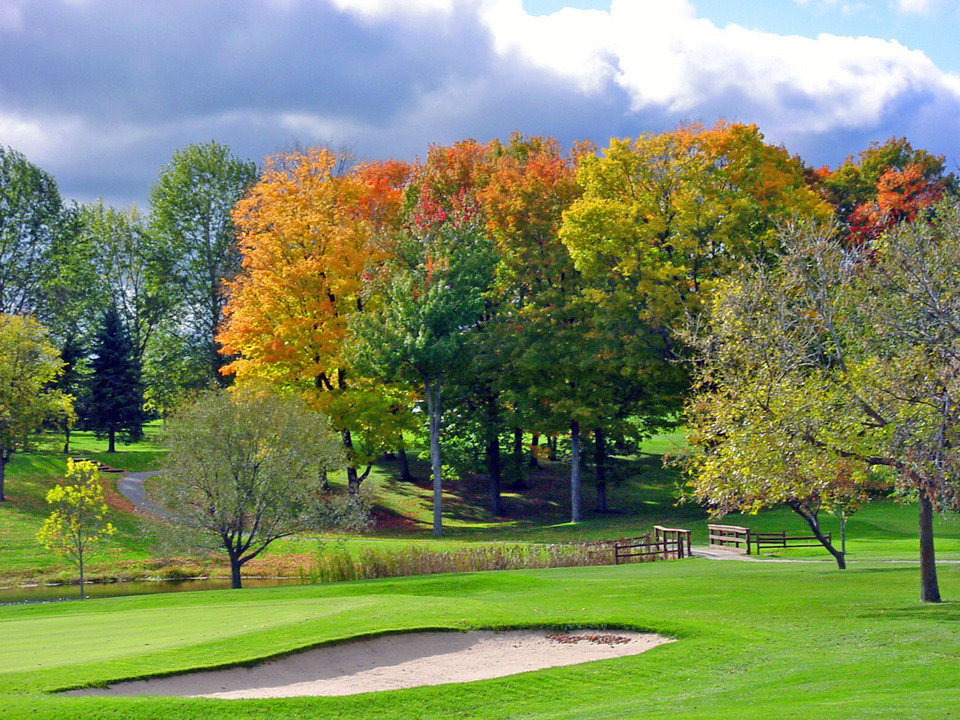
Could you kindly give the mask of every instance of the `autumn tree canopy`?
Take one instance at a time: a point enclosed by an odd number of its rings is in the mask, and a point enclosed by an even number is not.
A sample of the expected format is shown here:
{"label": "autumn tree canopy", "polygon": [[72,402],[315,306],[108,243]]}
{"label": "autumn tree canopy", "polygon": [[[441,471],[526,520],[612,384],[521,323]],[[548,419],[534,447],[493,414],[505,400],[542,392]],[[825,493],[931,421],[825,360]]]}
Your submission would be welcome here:
{"label": "autumn tree canopy", "polygon": [[233,210],[243,259],[238,279],[228,284],[229,299],[224,309],[225,320],[217,339],[227,353],[238,357],[222,369],[240,378],[261,377],[305,393],[341,433],[346,448],[351,486],[356,487],[365,475],[357,470],[397,437],[397,419],[393,399],[364,385],[358,378],[351,378],[345,351],[351,315],[367,311],[371,286],[390,250],[376,228],[390,224],[397,205],[396,186],[405,176],[402,166],[390,166],[383,175],[370,168],[346,170],[347,159],[328,149],[319,148],[270,158],[260,179]]}

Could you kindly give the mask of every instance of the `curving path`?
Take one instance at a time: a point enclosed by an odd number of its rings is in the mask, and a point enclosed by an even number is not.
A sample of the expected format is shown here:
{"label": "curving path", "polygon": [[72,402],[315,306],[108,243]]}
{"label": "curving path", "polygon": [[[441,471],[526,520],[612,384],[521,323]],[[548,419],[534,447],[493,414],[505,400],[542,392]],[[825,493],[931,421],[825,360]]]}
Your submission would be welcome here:
{"label": "curving path", "polygon": [[118,482],[117,488],[120,493],[141,511],[159,517],[164,517],[164,513],[161,507],[148,497],[144,488],[144,481],[153,476],[157,475],[159,471],[144,471],[140,472],[126,472]]}

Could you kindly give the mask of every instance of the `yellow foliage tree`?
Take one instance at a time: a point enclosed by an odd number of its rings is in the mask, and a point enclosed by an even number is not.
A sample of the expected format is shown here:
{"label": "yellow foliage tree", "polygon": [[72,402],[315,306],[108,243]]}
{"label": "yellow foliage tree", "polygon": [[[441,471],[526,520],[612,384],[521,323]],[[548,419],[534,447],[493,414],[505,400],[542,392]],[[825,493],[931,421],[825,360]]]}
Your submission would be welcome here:
{"label": "yellow foliage tree", "polygon": [[72,400],[70,396],[50,387],[60,373],[63,363],[56,348],[50,342],[47,330],[31,317],[0,314],[0,502],[5,500],[5,469],[15,451],[31,433],[35,431],[47,417],[57,416],[73,421]]}
{"label": "yellow foliage tree", "polygon": [[105,503],[97,465],[89,461],[75,462],[69,458],[64,484],[55,486],[48,491],[46,500],[54,509],[44,522],[37,535],[38,541],[49,549],[65,557],[78,568],[79,576],[79,597],[84,598],[85,562],[94,544],[115,532],[114,526],[105,520],[109,508]]}

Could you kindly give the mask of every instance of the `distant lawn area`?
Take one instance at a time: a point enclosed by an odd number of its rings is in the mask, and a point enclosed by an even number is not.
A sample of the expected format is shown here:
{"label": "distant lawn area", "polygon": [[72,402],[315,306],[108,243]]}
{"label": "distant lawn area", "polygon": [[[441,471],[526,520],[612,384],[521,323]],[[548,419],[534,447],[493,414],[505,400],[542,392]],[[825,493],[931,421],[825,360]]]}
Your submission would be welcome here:
{"label": "distant lawn area", "polygon": [[[0,581],[72,579],[74,573],[53,554],[40,546],[36,540],[36,533],[49,511],[45,498],[47,491],[64,477],[68,456],[62,454],[62,436],[38,437],[35,451],[28,453],[15,453],[7,468],[6,487],[7,501],[0,505]],[[144,535],[142,523],[132,512],[132,507],[116,491],[116,481],[120,475],[106,475],[107,502],[112,508],[108,518],[118,529],[104,546],[104,553],[94,558],[93,575],[100,573],[112,574],[125,563],[144,561],[151,556],[151,539]],[[118,453],[106,453],[106,439],[99,440],[90,432],[72,432],[70,457],[81,457],[98,460],[114,467],[132,471],[156,468],[164,452],[157,439],[159,427],[155,424],[149,424],[143,441],[128,445],[118,444]]]}
{"label": "distant lawn area", "polygon": [[[679,473],[663,464],[663,455],[677,450],[684,443],[683,432],[673,432],[647,440],[636,457],[612,458],[609,514],[592,511],[594,499],[588,476],[584,494],[585,521],[575,524],[568,523],[567,464],[542,462],[540,468],[524,468],[525,489],[513,488],[506,479],[504,497],[509,515],[496,519],[488,513],[482,477],[448,483],[445,499],[445,538],[431,537],[431,494],[425,462],[413,460],[418,483],[401,483],[395,463],[388,461],[375,465],[367,482],[376,495],[376,531],[360,536],[315,538],[292,538],[276,542],[264,555],[245,569],[248,575],[306,576],[319,553],[346,551],[354,556],[366,547],[380,551],[402,550],[412,543],[442,551],[484,543],[544,543],[614,539],[644,534],[655,524],[690,528],[695,544],[706,544],[707,512],[693,504],[678,504]],[[51,437],[39,445],[36,452],[16,454],[8,469],[8,502],[0,504],[0,586],[36,581],[70,581],[75,576],[72,568],[36,543],[35,534],[47,512],[44,494],[65,473],[66,457],[59,452],[62,439]],[[119,531],[104,544],[104,551],[91,559],[90,576],[101,579],[207,574],[226,576],[223,559],[160,558],[150,530],[133,512],[131,505],[116,492],[117,474],[107,474],[106,481],[112,521]],[[883,501],[865,507],[848,522],[848,550],[851,563],[869,560],[916,560],[916,506]],[[118,453],[106,454],[106,441],[85,432],[73,432],[71,456],[91,458],[132,472],[159,468],[164,454],[159,423],[149,424],[144,441],[128,445],[118,444]],[[764,531],[777,530],[808,534],[806,524],[787,509],[777,508],[752,516],[729,516],[722,521]],[[960,515],[951,514],[937,520],[937,552],[940,559],[960,559]],[[829,561],[826,552],[819,547],[764,551],[768,556]],[[839,539],[839,522],[824,513],[822,525]],[[332,482],[342,484],[344,479],[335,475]]]}
{"label": "distant lawn area", "polygon": [[[940,577],[947,604],[920,605],[915,569],[868,563],[840,573],[828,564],[739,563],[691,559],[633,566],[482,573],[281,588],[146,596],[0,608],[4,652],[0,654],[0,717],[73,720],[90,718],[232,720],[261,718],[444,719],[457,717],[499,719],[681,718],[703,720],[869,719],[928,720],[956,718],[960,681],[960,566],[943,566]],[[598,626],[656,631],[678,639],[641,655],[516,675],[500,679],[346,697],[239,700],[139,698],[67,698],[46,694],[55,689],[241,663],[349,637],[426,628],[494,628],[523,626],[569,628]]]}

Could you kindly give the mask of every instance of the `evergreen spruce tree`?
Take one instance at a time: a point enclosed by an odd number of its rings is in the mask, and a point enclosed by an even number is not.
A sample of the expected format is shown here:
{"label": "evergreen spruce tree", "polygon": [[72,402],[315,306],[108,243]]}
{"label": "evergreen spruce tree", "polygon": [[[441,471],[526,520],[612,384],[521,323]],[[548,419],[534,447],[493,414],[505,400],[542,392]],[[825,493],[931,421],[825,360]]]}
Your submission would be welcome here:
{"label": "evergreen spruce tree", "polygon": [[108,452],[115,452],[115,439],[118,434],[125,441],[133,441],[142,437],[143,412],[143,390],[140,367],[135,358],[132,342],[121,321],[116,305],[111,305],[105,312],[102,324],[95,341],[87,420],[98,435],[106,435],[109,441]]}

